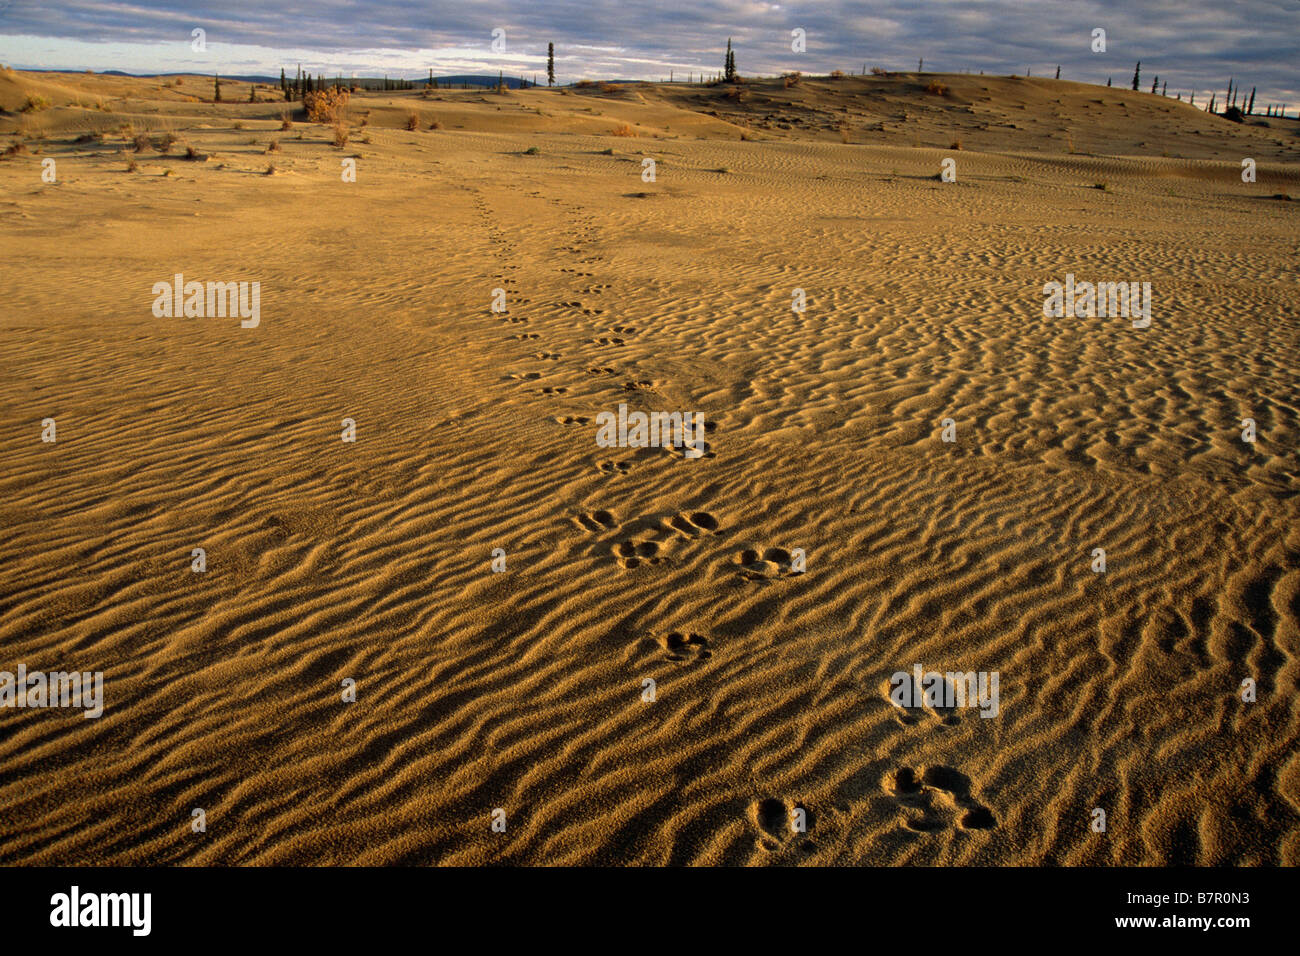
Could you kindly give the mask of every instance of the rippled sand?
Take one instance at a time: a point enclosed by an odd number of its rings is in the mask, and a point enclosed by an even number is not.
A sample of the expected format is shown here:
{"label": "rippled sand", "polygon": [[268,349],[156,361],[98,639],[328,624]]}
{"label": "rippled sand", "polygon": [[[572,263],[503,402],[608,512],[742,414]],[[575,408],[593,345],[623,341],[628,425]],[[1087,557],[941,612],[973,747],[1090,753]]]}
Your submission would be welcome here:
{"label": "rippled sand", "polygon": [[[1293,864],[1300,862],[1298,344],[1296,204],[1296,121],[1245,129],[1144,94],[1044,82],[952,76],[963,102],[932,101],[908,86],[804,84],[785,111],[852,105],[852,130],[779,129],[772,104],[725,101],[717,90],[365,96],[352,105],[352,143],[337,151],[320,125],[279,131],[279,104],[193,105],[142,80],[62,78],[108,97],[116,115],[63,104],[27,120],[35,149],[0,162],[0,458],[0,670],[103,670],[106,712],[0,709],[0,863],[658,863]],[[1066,277],[1152,283],[1153,323],[1141,330],[1122,318],[1044,318],[1042,286]],[[892,706],[889,675],[914,667],[1000,674],[999,714]],[[154,318],[152,285],[173,277],[261,283],[261,325],[243,330],[237,318]],[[598,447],[595,417],[619,407],[705,414],[708,452]],[[139,125],[175,129],[208,160],[123,153],[124,135],[76,145],[78,132],[117,126],[128,113]],[[1080,103],[1127,103],[1104,127]],[[958,182],[934,181],[943,157],[957,158]],[[1258,158],[1259,182],[1240,182],[1241,156]],[[58,159],[59,183],[39,182],[43,156]],[[340,159],[358,156],[356,184],[341,182]],[[637,138],[606,135],[620,121],[637,124]],[[1086,155],[1059,146],[1062,121]],[[57,443],[40,441],[44,418],[57,420]],[[1242,419],[1256,421],[1258,442],[1241,442]],[[778,81],[750,96],[786,97]]]}

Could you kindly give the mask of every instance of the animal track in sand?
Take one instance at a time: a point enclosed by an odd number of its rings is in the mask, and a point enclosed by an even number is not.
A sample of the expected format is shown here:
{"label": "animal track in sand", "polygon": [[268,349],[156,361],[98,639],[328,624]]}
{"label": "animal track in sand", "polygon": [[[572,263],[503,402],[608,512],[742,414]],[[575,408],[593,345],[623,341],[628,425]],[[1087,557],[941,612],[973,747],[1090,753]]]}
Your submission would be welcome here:
{"label": "animal track in sand", "polygon": [[719,522],[715,517],[706,512],[695,512],[690,514],[680,514],[670,519],[668,523],[671,528],[688,539],[698,537],[708,532],[719,533]]}
{"label": "animal track in sand", "polygon": [[660,549],[659,543],[651,540],[641,540],[629,539],[617,543],[614,548],[614,552],[621,567],[626,570],[636,569],[643,561],[656,565],[660,563],[662,559],[659,555]]}
{"label": "animal track in sand", "polygon": [[768,547],[763,549],[749,548],[742,550],[735,558],[735,563],[740,566],[739,577],[747,581],[768,580],[802,574],[803,572],[792,567],[793,555],[787,549],[779,547]]}
{"label": "animal track in sand", "polygon": [[900,767],[884,782],[884,791],[896,800],[903,813],[901,825],[912,832],[923,833],[958,827],[964,830],[988,830],[997,826],[997,820],[989,809],[980,804],[972,795],[970,779],[955,769],[944,766],[933,766],[925,769],[919,779],[912,768]]}
{"label": "animal track in sand", "polygon": [[598,510],[587,514],[579,515],[573,519],[581,528],[593,533],[615,530],[618,526],[618,521],[612,513],[606,510]]}
{"label": "animal track in sand", "polygon": [[[661,446],[662,451],[680,460],[690,460],[709,459],[716,458],[716,454],[709,443],[706,440],[703,444],[703,454],[696,456],[688,456],[685,452],[694,450],[686,446],[679,447],[673,444],[669,444]],[[706,431],[708,430],[706,422]]]}
{"label": "animal track in sand", "polygon": [[636,328],[631,326],[617,325],[609,327],[608,331],[615,333],[628,334],[636,333]]}
{"label": "animal track in sand", "polygon": [[614,337],[599,337],[586,340],[586,344],[613,345],[621,345],[625,344],[623,339]]}
{"label": "animal track in sand", "polygon": [[516,324],[525,324],[531,321],[527,318],[521,317],[508,317],[501,320]]}
{"label": "animal track in sand", "polygon": [[540,352],[535,354],[535,358],[543,360],[558,360],[563,357],[561,353],[554,353]]}
{"label": "animal track in sand", "polygon": [[585,370],[588,375],[616,374],[616,370],[608,367],[590,367]]}
{"label": "animal track in sand", "polygon": [[533,340],[540,339],[540,334],[536,333],[518,333],[507,337],[512,340]]}
{"label": "animal track in sand", "polygon": [[[787,801],[769,797],[757,802],[750,807],[750,818],[760,831],[759,844],[765,850],[775,850],[793,838],[797,839],[812,831],[815,822],[813,812],[801,802]],[[803,833],[794,829],[797,811],[802,811]],[[815,844],[806,839],[801,848],[808,852],[815,850]]]}
{"label": "animal track in sand", "polygon": [[568,392],[568,388],[564,386],[546,386],[539,390],[541,394],[545,394],[549,395],[554,394],[564,394]]}
{"label": "animal track in sand", "polygon": [[633,466],[631,463],[623,461],[621,462],[602,462],[597,465],[597,469],[608,474],[619,475],[626,475],[632,470]]}
{"label": "animal track in sand", "polygon": [[[891,680],[886,680],[882,692],[897,720],[902,726],[915,726],[927,717],[937,720],[940,725],[951,726],[959,724],[958,709],[954,707],[929,707],[917,702],[909,706],[901,706],[895,703],[891,697],[894,686]],[[923,691],[915,685],[911,675],[904,674],[908,693],[906,699],[915,702],[923,701]]]}
{"label": "animal track in sand", "polygon": [[564,267],[560,267],[559,272],[568,273],[580,277],[593,277],[594,273],[587,272],[576,269]]}
{"label": "animal track in sand", "polygon": [[650,380],[639,380],[637,381],[628,381],[624,383],[623,389],[626,391],[651,390],[661,385],[662,383]]}
{"label": "animal track in sand", "polygon": [[707,660],[713,655],[709,645],[708,638],[694,633],[674,632],[663,635],[651,636],[645,640],[666,653],[666,660],[684,663]]}
{"label": "animal track in sand", "polygon": [[563,417],[557,417],[556,421],[561,424],[570,425],[585,425],[590,423],[592,419],[585,416],[565,416]]}
{"label": "animal track in sand", "polygon": [[541,372],[526,372],[524,373],[509,373],[508,378],[515,380],[535,380],[541,378]]}

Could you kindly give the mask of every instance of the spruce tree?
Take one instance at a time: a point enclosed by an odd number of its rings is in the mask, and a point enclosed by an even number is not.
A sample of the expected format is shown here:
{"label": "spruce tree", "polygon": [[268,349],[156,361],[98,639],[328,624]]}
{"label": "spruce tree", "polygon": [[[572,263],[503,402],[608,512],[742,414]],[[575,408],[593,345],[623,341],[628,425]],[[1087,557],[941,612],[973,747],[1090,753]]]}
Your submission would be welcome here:
{"label": "spruce tree", "polygon": [[1159,80],[1158,75],[1154,77],[1150,93],[1154,95],[1157,91]]}
{"label": "spruce tree", "polygon": [[286,78],[283,66],[281,70],[280,83],[282,93],[286,92],[287,88],[286,83]]}
{"label": "spruce tree", "polygon": [[220,83],[218,74],[214,74],[214,102],[218,103],[222,102]]}
{"label": "spruce tree", "polygon": [[256,87],[256,83],[250,83],[250,91],[249,102],[252,103],[256,102],[255,91]]}
{"label": "spruce tree", "polygon": [[548,82],[548,87],[553,87],[555,83],[554,58],[554,45],[552,41],[548,46],[547,72]]}
{"label": "spruce tree", "polygon": [[724,77],[726,82],[732,82],[734,79],[734,57],[731,38],[728,39],[727,49],[724,61]]}
{"label": "spruce tree", "polygon": [[1108,77],[1107,87],[1110,88],[1112,85],[1112,78]]}
{"label": "spruce tree", "polygon": [[1257,88],[1253,87],[1245,109],[1246,115],[1251,115],[1253,111],[1253,105],[1256,89]]}
{"label": "spruce tree", "polygon": [[1135,70],[1132,83],[1132,88],[1135,92],[1139,89],[1140,75],[1140,61],[1138,61]]}
{"label": "spruce tree", "polygon": [[1161,96],[1167,96],[1167,79],[1162,85],[1162,89]]}
{"label": "spruce tree", "polygon": [[1058,64],[1058,66],[1056,69],[1055,79],[1058,80],[1060,79],[1060,74],[1061,68]]}

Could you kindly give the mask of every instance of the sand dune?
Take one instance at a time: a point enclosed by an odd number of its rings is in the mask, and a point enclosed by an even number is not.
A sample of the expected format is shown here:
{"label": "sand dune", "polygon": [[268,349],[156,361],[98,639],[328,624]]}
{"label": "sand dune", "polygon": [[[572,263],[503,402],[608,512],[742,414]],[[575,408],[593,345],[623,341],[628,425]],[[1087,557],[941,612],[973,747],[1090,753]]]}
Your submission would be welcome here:
{"label": "sand dune", "polygon": [[[285,105],[231,81],[226,105],[201,104],[211,81],[7,74],[0,81],[0,134],[28,147],[0,162],[6,268],[1,275],[0,668],[103,670],[106,711],[0,710],[0,861],[7,863],[682,863],[1271,864],[1300,862],[1298,413],[1297,206],[1297,121],[1239,126],[1160,97],[1045,80],[945,75],[951,97],[925,94],[927,75],[752,84],[738,101],[705,86],[354,97],[348,146],[336,150],[326,126],[278,121]],[[1044,318],[1042,286],[1069,274],[1082,280],[1151,282],[1152,326],[1136,330],[1126,318]],[[889,676],[914,667],[1000,674],[999,714],[892,705]],[[618,409],[703,412],[708,452],[598,447],[596,418]],[[202,281],[260,281],[261,319],[154,317],[152,285],[178,273]],[[139,130],[180,137],[168,156],[128,145]],[[956,158],[957,183],[936,181],[943,158]],[[49,110],[16,112],[30,94],[50,99]],[[1240,181],[1244,156],[1258,160],[1258,182]],[[41,159],[57,160],[58,183],[41,182]],[[1258,442],[1241,442],[1242,418],[1257,422]],[[191,572],[191,549],[206,549],[207,571]],[[357,182],[341,181],[343,158],[356,158]]]}

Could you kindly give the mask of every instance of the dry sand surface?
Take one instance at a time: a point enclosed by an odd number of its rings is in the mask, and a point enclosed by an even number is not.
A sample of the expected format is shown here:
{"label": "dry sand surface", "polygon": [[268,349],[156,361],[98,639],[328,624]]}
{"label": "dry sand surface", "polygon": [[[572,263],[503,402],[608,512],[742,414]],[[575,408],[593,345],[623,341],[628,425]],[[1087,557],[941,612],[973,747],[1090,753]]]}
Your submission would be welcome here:
{"label": "dry sand surface", "polygon": [[[1298,406],[1297,204],[1297,121],[1237,125],[1159,96],[1047,80],[944,75],[948,95],[927,94],[918,76],[751,83],[739,99],[705,86],[355,95],[346,147],[299,116],[282,132],[279,92],[224,82],[227,104],[210,104],[211,80],[9,73],[0,78],[0,146],[23,142],[0,163],[0,528],[0,670],[103,670],[105,710],[0,709],[0,863],[47,863],[1300,864]],[[595,417],[618,408],[704,413],[709,453],[597,446]],[[1000,711],[894,707],[889,675],[914,668],[1000,674]],[[1044,283],[1082,280],[1151,282],[1152,326],[1117,318],[1044,318]],[[153,283],[186,280],[261,282],[260,326],[229,318],[154,318]],[[130,146],[138,132],[178,137],[169,155]],[[944,157],[956,158],[957,183],[935,181]],[[1258,161],[1258,182],[1241,182],[1241,158]],[[44,158],[57,160],[57,183],[40,181]]]}

